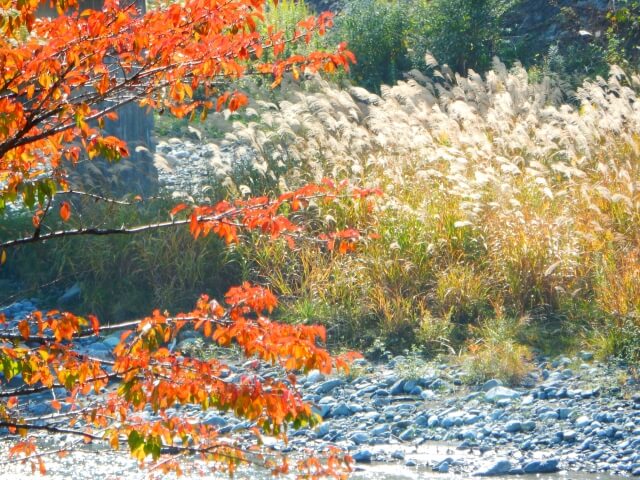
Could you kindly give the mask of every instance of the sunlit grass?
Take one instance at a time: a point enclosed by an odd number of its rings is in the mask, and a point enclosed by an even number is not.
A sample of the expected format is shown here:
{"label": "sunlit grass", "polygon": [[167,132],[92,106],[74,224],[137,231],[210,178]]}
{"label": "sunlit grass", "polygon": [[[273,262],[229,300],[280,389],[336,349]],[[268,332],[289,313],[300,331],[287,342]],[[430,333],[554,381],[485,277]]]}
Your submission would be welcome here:
{"label": "sunlit grass", "polygon": [[[470,71],[468,78],[450,76],[445,67],[436,81],[411,71],[409,81],[383,88],[380,98],[358,88],[341,89],[320,80],[301,88],[292,82],[275,108],[260,111],[261,122],[248,126],[243,138],[256,138],[259,130],[267,138],[280,140],[268,154],[256,144],[257,162],[285,161],[293,167],[279,176],[287,186],[324,176],[347,178],[366,186],[380,186],[386,194],[376,205],[374,218],[380,238],[363,246],[354,258],[314,255],[271,264],[257,268],[266,280],[287,285],[284,312],[290,306],[289,315],[319,308],[316,318],[353,334],[353,339],[382,337],[394,347],[422,341],[432,350],[467,350],[469,339],[481,339],[477,349],[504,348],[506,358],[527,358],[528,348],[519,343],[497,345],[486,339],[487,327],[498,318],[497,305],[503,318],[529,318],[526,341],[542,349],[555,331],[566,335],[638,323],[640,307],[640,104],[634,89],[640,82],[614,67],[610,79],[587,82],[576,93],[561,92],[551,78],[532,85],[521,67],[508,72],[498,61],[484,79]],[[341,224],[360,223],[360,212],[347,209],[339,213]],[[290,269],[297,264],[296,282],[281,282],[283,268]],[[578,338],[550,343],[575,347]],[[559,103],[570,93],[575,104]]]}

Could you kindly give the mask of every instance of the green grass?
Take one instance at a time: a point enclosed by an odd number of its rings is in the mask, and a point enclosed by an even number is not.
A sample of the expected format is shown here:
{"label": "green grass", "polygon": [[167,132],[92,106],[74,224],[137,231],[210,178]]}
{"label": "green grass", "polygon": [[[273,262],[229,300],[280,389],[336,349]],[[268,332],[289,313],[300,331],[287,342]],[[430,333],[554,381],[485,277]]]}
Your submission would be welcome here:
{"label": "green grass", "polygon": [[[235,256],[221,241],[213,236],[194,241],[185,226],[132,235],[112,235],[100,237],[74,237],[52,240],[42,244],[29,244],[9,251],[7,261],[3,268],[2,277],[13,281],[5,282],[2,297],[27,295],[40,297],[43,292],[45,307],[58,308],[57,297],[67,288],[75,283],[80,285],[82,292],[80,304],[72,306],[79,313],[93,313],[106,322],[117,322],[145,315],[156,308],[174,311],[190,311],[201,292],[219,296],[240,279],[241,272]],[[167,219],[173,202],[162,200],[143,205],[119,206],[94,203],[82,206],[77,204],[67,228],[86,226],[119,227],[123,225],[134,226]],[[12,217],[3,223],[2,238],[15,238],[33,231],[28,217]],[[43,286],[55,281],[56,289],[48,289]],[[54,220],[50,227],[61,228],[60,222]]]}

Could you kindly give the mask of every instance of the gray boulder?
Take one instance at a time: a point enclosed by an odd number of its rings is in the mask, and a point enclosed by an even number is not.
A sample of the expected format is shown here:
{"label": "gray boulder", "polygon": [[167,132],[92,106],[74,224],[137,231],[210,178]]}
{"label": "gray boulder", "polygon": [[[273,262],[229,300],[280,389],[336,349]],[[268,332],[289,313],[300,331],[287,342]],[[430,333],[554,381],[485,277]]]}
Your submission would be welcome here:
{"label": "gray boulder", "polygon": [[502,400],[512,400],[520,397],[522,395],[516,391],[506,387],[501,386],[497,386],[492,388],[485,393],[485,399],[490,402],[494,403],[498,402]]}

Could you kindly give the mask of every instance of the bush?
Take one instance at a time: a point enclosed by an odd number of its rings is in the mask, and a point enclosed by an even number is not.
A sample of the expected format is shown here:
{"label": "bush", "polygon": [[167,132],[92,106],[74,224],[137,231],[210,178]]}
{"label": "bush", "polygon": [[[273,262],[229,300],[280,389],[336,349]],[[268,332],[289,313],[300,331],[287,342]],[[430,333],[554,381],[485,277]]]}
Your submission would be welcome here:
{"label": "bush", "polygon": [[422,0],[409,17],[411,22],[407,32],[408,42],[412,51],[413,66],[422,66],[425,53],[429,51],[441,62],[447,64],[458,73],[463,73],[470,69],[483,72],[490,67],[492,58],[500,53],[503,31],[502,19],[515,3],[513,0]]}
{"label": "bush", "polygon": [[[265,22],[262,26],[270,25],[274,27],[275,31],[283,31],[285,38],[293,38],[298,29],[297,24],[313,15],[313,13],[307,5],[304,0],[285,0],[279,1],[271,0],[267,0],[265,10]],[[289,43],[285,48],[285,55],[301,54],[305,55],[313,51],[323,50],[328,48],[329,43],[326,36],[314,36],[309,43],[301,42]]]}
{"label": "bush", "polygon": [[407,55],[406,30],[411,10],[410,5],[401,0],[355,0],[348,3],[336,20],[336,26],[333,37],[347,41],[349,49],[355,54],[358,63],[351,68],[351,76],[356,82],[372,91],[378,91],[381,84],[392,84],[401,77],[402,73],[410,68],[410,63]]}

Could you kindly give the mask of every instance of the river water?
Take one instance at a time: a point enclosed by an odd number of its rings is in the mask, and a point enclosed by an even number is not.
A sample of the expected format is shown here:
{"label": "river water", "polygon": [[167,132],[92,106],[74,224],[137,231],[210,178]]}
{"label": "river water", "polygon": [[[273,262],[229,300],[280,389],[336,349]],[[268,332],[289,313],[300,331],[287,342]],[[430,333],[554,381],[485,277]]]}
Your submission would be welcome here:
{"label": "river water", "polygon": [[[154,478],[148,471],[138,469],[136,462],[125,453],[106,450],[96,445],[83,447],[62,458],[51,456],[46,458],[47,475],[44,480],[114,480],[118,479],[135,480]],[[350,478],[354,480],[422,480],[426,479],[445,480],[460,480],[474,477],[470,474],[444,474],[433,472],[427,463],[432,465],[446,458],[463,459],[475,454],[453,448],[449,445],[428,443],[417,448],[400,445],[388,445],[378,446],[375,450],[388,450],[394,452],[403,451],[406,459],[414,460],[418,466],[413,467],[405,466],[403,460],[396,463],[384,463],[356,464],[354,471]],[[562,471],[552,474],[497,476],[491,478],[498,480],[530,479],[543,480],[611,480],[625,477],[600,473],[595,473]],[[11,480],[44,478],[37,473],[32,473],[30,466],[19,463],[4,464],[0,462],[0,480]],[[267,471],[249,467],[242,467],[233,479],[270,480],[275,478]],[[197,472],[178,477],[185,480],[208,479],[222,480],[228,478],[226,474]],[[8,443],[0,440],[0,458],[6,458]],[[164,480],[176,477],[156,474],[155,478]],[[539,456],[549,456],[550,452],[539,452]],[[288,480],[296,477],[292,475],[281,477]],[[487,459],[496,458],[493,454]]]}

